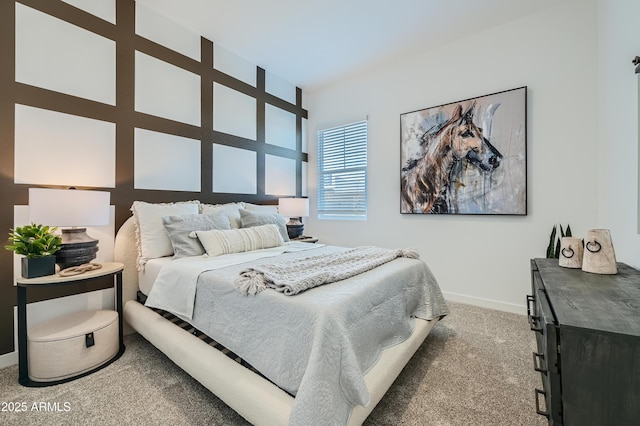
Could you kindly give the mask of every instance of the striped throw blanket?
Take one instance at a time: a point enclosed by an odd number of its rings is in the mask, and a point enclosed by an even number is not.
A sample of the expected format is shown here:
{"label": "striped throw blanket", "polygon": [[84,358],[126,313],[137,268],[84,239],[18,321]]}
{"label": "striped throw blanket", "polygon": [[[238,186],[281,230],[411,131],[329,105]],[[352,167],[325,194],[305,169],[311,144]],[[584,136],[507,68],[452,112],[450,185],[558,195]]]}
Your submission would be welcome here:
{"label": "striped throw blanket", "polygon": [[246,295],[254,295],[268,288],[276,289],[286,295],[294,295],[317,286],[342,280],[365,272],[399,257],[404,257],[416,259],[420,256],[415,249],[387,249],[370,246],[363,246],[340,252],[318,255],[296,260],[260,265],[243,270],[235,282],[239,290]]}

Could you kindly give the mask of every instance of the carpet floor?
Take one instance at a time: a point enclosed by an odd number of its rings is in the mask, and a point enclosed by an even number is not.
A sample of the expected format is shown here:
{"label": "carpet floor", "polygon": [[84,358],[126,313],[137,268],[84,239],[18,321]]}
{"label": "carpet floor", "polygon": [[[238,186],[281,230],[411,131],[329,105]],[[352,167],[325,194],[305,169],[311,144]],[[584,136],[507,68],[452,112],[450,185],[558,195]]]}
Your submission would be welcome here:
{"label": "carpet floor", "polygon": [[[541,386],[539,374],[533,371],[531,355],[535,348],[534,337],[524,316],[457,303],[449,302],[452,313],[436,326],[366,421],[364,425],[432,425],[437,426],[462,425],[546,425],[545,419],[535,413],[534,388]],[[109,366],[91,375],[65,384],[43,388],[27,388],[18,384],[18,369],[15,365],[0,370],[0,424],[5,425],[212,425],[248,425],[246,421],[174,364],[141,336],[134,334],[125,338],[126,351],[121,358]]]}

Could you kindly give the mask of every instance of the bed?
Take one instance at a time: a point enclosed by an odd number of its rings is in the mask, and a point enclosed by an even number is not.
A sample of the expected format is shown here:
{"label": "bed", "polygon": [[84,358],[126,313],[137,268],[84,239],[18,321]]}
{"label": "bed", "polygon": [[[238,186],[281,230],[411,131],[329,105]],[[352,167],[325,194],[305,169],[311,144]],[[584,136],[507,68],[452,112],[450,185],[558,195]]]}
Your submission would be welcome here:
{"label": "bed", "polygon": [[[362,424],[435,325],[448,311],[436,282],[424,262],[415,259],[399,258],[351,278],[313,288],[294,296],[287,296],[271,289],[247,296],[233,288],[233,279],[254,264],[303,261],[309,257],[326,255],[346,249],[297,242],[309,247],[257,258],[248,263],[239,261],[213,269],[204,268],[195,275],[193,311],[177,310],[176,315],[213,338],[255,367],[259,373],[209,345],[200,337],[179,327],[156,311],[138,301],[139,291],[153,300],[154,292],[163,285],[170,269],[181,263],[190,264],[201,263],[199,258],[182,258],[178,261],[167,255],[149,260],[140,268],[140,223],[133,216],[123,224],[116,236],[114,260],[124,263],[123,284],[124,317],[126,324],[141,335],[248,421],[256,425],[319,424]],[[393,323],[390,312],[406,310],[401,302],[386,302],[391,299],[415,299],[413,291],[422,292],[421,285],[409,285],[404,281],[430,281],[430,295],[421,306],[397,316],[400,331],[387,330],[388,336],[377,337],[384,323]],[[382,325],[371,328],[357,309],[383,317]],[[289,331],[288,315],[303,315],[295,321],[298,335]],[[355,291],[357,299],[367,299],[368,307],[361,308],[362,303],[349,301]],[[385,282],[397,282],[388,290],[382,290]],[[384,291],[392,292],[403,297],[389,297]],[[317,308],[319,321],[310,315]],[[375,347],[368,347],[379,338],[381,343]],[[242,347],[245,341],[258,347]],[[304,342],[305,333],[312,337]],[[184,278],[181,285],[192,280]],[[327,368],[339,364],[342,368]],[[280,315],[267,315],[277,311]],[[420,318],[414,315],[417,308]]]}

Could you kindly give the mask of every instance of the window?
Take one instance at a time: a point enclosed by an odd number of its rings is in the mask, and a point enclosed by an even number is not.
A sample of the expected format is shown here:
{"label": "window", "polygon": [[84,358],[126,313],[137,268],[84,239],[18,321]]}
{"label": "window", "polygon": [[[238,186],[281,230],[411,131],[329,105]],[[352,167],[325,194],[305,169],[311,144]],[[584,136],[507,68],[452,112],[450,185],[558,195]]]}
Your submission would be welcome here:
{"label": "window", "polygon": [[367,121],[365,120],[318,131],[318,219],[351,219],[366,220],[367,216]]}

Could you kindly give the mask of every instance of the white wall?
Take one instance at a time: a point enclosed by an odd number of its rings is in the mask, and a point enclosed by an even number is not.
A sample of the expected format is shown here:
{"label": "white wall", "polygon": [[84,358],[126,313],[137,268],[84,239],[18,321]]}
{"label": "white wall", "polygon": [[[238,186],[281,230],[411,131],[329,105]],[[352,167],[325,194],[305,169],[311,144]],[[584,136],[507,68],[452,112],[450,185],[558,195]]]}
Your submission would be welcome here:
{"label": "white wall", "polygon": [[640,2],[633,0],[598,0],[598,14],[599,96],[598,197],[596,201],[598,208],[598,226],[611,229],[617,259],[638,268],[640,267],[640,237],[637,233],[638,209],[638,116],[638,88],[640,84],[639,75],[634,72],[635,67],[631,62],[634,57],[640,55],[640,26],[636,20],[640,15]]}
{"label": "white wall", "polygon": [[[544,256],[553,223],[570,223],[576,236],[595,226],[598,179],[597,156],[597,61],[596,2],[578,0],[492,29],[407,59],[309,93],[309,188],[312,212],[307,221],[306,234],[319,237],[322,242],[349,246],[372,244],[388,247],[416,247],[431,268],[449,299],[516,312],[524,312],[524,301],[530,287],[529,259]],[[401,215],[399,203],[400,176],[399,117],[402,113],[514,88],[528,86],[528,216]],[[367,222],[319,220],[315,218],[317,181],[316,126],[365,116],[369,117],[369,212]]]}

